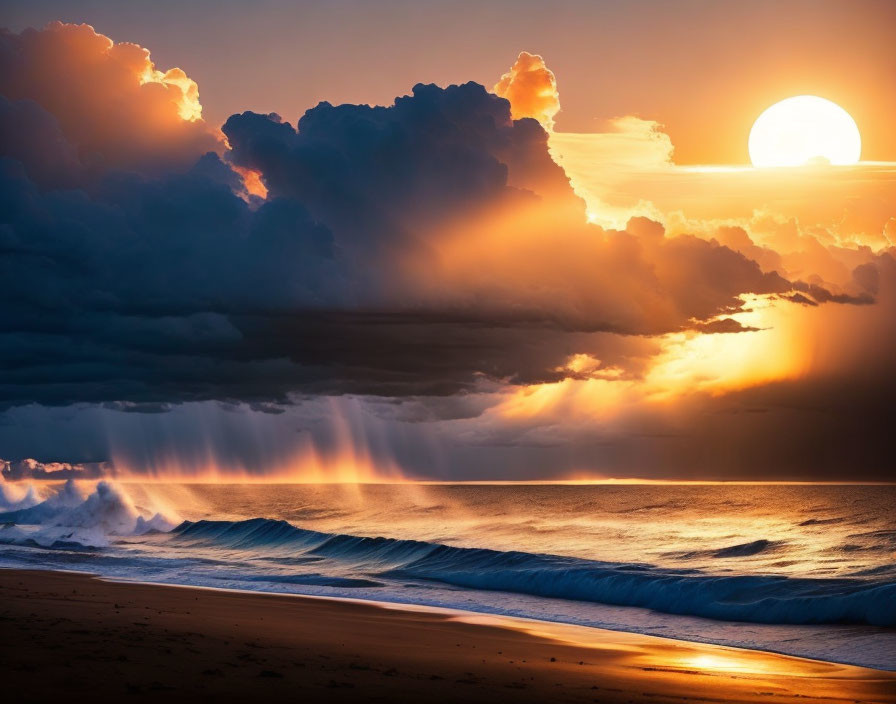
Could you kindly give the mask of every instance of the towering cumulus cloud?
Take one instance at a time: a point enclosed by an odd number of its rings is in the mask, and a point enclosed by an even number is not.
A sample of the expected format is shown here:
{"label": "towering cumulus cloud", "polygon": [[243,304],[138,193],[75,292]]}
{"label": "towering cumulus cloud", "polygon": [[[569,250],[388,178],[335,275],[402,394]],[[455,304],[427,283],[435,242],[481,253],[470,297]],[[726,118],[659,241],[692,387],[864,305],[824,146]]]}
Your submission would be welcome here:
{"label": "towering cumulus cloud", "polygon": [[[173,404],[204,401],[245,402],[266,411],[308,395],[366,394],[424,403],[486,390],[495,399],[464,407],[440,405],[446,415],[481,412],[521,386],[565,381],[625,385],[655,378],[652,368],[669,357],[669,335],[697,339],[748,336],[763,326],[743,321],[758,297],[798,309],[870,302],[888,287],[889,268],[869,260],[834,291],[823,280],[779,271],[773,253],[730,230],[717,238],[669,234],[660,223],[637,217],[615,230],[586,223],[585,207],[548,151],[548,131],[559,108],[554,77],[539,57],[523,53],[492,94],[476,83],[445,87],[420,84],[388,106],[318,104],[293,124],[274,114],[246,112],[229,117],[220,135],[201,120],[197,86],[180,70],[159,71],[141,46],[115,43],[86,26],[54,24],[43,30],[0,34],[0,270],[6,293],[0,316],[0,407],[89,403],[125,411],[164,412]],[[529,417],[521,406],[509,406],[514,419]]]}
{"label": "towering cumulus cloud", "polygon": [[[53,125],[45,124],[53,118],[85,169],[127,168],[161,173],[170,168],[190,166],[202,153],[217,147],[218,141],[211,130],[202,120],[197,85],[179,68],[163,72],[156,68],[147,49],[131,43],[116,43],[87,25],[67,25],[56,22],[39,31],[29,29],[20,34],[0,33],[0,91],[8,100],[25,102],[17,106],[19,125],[25,127],[29,121],[21,113],[36,114],[38,106],[52,115],[35,117],[33,130],[42,130],[43,137],[39,138],[31,131],[32,141],[43,141],[46,149],[61,148],[59,137],[52,137]],[[68,163],[73,155],[64,151],[61,155]],[[34,158],[48,158],[45,153]]]}
{"label": "towering cumulus cloud", "polygon": [[554,74],[546,66],[543,57],[522,51],[509,71],[505,73],[494,87],[494,93],[510,101],[514,120],[526,117],[534,118],[548,130],[553,130],[554,118],[560,110],[559,94]]}

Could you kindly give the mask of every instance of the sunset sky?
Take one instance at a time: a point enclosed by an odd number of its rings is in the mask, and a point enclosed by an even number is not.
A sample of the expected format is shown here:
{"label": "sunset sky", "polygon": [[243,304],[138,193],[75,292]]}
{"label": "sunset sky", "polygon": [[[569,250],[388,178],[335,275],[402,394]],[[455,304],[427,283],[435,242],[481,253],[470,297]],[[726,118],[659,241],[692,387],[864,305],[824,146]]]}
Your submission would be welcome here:
{"label": "sunset sky", "polygon": [[[0,264],[6,291],[0,334],[0,450],[10,478],[55,471],[200,478],[509,480],[622,478],[836,480],[892,480],[891,403],[896,391],[896,75],[896,6],[891,2],[461,2],[197,3],[39,2],[5,2],[0,39]],[[847,111],[861,135],[860,161],[773,168],[752,167],[747,139],[759,114],[782,99],[818,95]],[[820,137],[836,147],[843,132]]]}

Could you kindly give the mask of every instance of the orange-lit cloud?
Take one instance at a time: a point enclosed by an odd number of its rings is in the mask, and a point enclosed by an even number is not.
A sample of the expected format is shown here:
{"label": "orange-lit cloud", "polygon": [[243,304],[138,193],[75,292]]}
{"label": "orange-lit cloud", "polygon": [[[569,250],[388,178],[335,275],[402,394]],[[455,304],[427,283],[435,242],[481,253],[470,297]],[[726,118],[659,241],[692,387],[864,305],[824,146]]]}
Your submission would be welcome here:
{"label": "orange-lit cloud", "polygon": [[693,235],[720,243],[757,262],[764,272],[776,272],[787,278],[825,287],[830,294],[859,300],[870,291],[853,273],[861,265],[871,265],[877,255],[892,247],[890,232],[896,208],[896,163],[863,163],[853,166],[762,170],[744,166],[679,166],[674,163],[672,142],[657,124],[630,117],[615,123],[611,132],[591,134],[551,134],[552,153],[569,173],[574,188],[587,202],[590,221],[616,227],[633,216],[645,216],[664,224],[668,235]]}
{"label": "orange-lit cloud", "polygon": [[143,49],[145,53],[144,64],[144,69],[140,79],[141,84],[152,83],[157,83],[167,87],[175,87],[180,90],[180,95],[175,97],[178,114],[184,121],[196,121],[202,119],[202,107],[199,101],[198,84],[188,77],[181,68],[173,68],[164,72],[157,70],[151,61],[148,50]]}
{"label": "orange-lit cloud", "polygon": [[516,61],[508,72],[503,75],[493,89],[494,93],[510,101],[512,119],[533,118],[540,122],[547,131],[553,130],[554,119],[561,109],[555,76],[546,66],[543,57],[522,51]]}
{"label": "orange-lit cloud", "polygon": [[154,172],[164,169],[189,167],[203,152],[220,149],[220,142],[214,131],[202,121],[197,84],[178,68],[162,71],[155,66],[147,49],[128,42],[114,42],[88,25],[73,25],[54,22],[42,30],[27,30],[19,35],[7,33],[0,36],[5,50],[0,60],[0,93],[13,100],[31,99],[56,117],[67,140],[76,146],[80,158],[87,168],[123,168]]}
{"label": "orange-lit cloud", "polygon": [[552,155],[565,169],[576,192],[586,201],[589,221],[607,227],[622,228],[631,217],[639,215],[657,218],[659,210],[639,189],[638,185],[642,179],[665,173],[672,167],[673,145],[658,123],[627,115],[611,121],[607,132],[586,134],[552,133],[550,141]]}
{"label": "orange-lit cloud", "polygon": [[811,242],[855,249],[865,246],[877,250],[893,245],[887,234],[896,209],[896,163],[869,162],[845,167],[813,167],[767,170],[744,166],[678,166],[673,162],[674,146],[659,124],[628,116],[612,123],[612,131],[588,134],[552,133],[551,140],[552,155],[564,166],[576,191],[586,200],[591,221],[618,228],[632,216],[643,215],[665,223],[671,232],[706,232],[717,227],[741,226],[755,242],[785,253],[813,246]]}
{"label": "orange-lit cloud", "polygon": [[248,195],[257,197],[263,199],[267,197],[268,191],[262,180],[260,172],[252,169],[234,165],[231,168],[242,177],[245,188]]}

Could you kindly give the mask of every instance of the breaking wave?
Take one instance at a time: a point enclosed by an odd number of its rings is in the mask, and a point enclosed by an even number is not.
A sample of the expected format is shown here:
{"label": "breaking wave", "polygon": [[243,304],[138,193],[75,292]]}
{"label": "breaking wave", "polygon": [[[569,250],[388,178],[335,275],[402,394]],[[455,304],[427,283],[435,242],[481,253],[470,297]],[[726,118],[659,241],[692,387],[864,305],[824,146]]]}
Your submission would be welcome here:
{"label": "breaking wave", "polygon": [[10,544],[30,544],[42,547],[106,547],[113,536],[141,535],[151,531],[168,531],[175,525],[160,513],[143,515],[123,492],[113,484],[105,481],[98,482],[92,493],[85,496],[71,478],[57,491],[41,502],[26,504],[20,501],[15,509],[0,513],[0,524],[7,524],[0,533],[0,542]]}
{"label": "breaking wave", "polygon": [[[243,521],[203,521],[182,523],[172,531],[172,539],[264,553],[271,551],[292,557],[322,557],[348,564],[374,577],[441,583],[470,589],[499,591],[620,606],[637,606],[671,614],[696,616],[720,620],[772,624],[861,624],[896,627],[896,583],[870,579],[838,578],[812,578],[756,575],[711,575],[693,570],[671,570],[638,563],[622,564],[545,554],[456,547],[431,542],[332,534],[298,528],[286,522],[259,518]],[[736,558],[775,548],[768,540],[717,550],[717,557]]]}

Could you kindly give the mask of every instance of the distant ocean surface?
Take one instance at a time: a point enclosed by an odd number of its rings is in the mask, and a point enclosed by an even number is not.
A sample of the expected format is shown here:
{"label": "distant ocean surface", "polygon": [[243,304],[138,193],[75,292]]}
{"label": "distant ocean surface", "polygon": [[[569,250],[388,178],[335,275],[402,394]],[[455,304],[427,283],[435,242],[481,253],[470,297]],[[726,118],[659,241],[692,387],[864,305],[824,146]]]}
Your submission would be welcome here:
{"label": "distant ocean surface", "polygon": [[752,485],[213,485],[71,482],[0,485],[0,567],[77,570],[122,579],[245,590],[342,597],[445,607],[562,622],[759,649],[896,671],[896,486]]}

